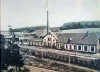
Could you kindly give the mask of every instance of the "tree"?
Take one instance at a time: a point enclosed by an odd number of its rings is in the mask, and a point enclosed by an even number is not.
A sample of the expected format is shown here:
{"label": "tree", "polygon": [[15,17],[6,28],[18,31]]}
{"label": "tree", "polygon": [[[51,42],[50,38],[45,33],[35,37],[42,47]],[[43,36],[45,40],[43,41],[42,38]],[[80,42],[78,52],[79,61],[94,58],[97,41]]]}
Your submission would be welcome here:
{"label": "tree", "polygon": [[[8,62],[7,60],[7,65],[10,65],[16,68],[16,70],[17,72],[19,68],[19,71],[21,66],[22,68],[24,64],[23,61],[22,56],[21,56],[19,51],[20,47],[16,44],[12,44],[8,47],[7,52],[7,56],[6,56],[8,59],[7,58]],[[17,68],[18,68],[18,69],[17,70]]]}
{"label": "tree", "polygon": [[5,57],[6,59],[5,55],[6,51],[5,53],[5,46],[4,48],[5,42],[4,35],[0,34],[0,48],[1,60],[1,67],[0,65],[1,69],[2,70],[6,68],[5,63],[6,65],[5,60],[6,60]]}

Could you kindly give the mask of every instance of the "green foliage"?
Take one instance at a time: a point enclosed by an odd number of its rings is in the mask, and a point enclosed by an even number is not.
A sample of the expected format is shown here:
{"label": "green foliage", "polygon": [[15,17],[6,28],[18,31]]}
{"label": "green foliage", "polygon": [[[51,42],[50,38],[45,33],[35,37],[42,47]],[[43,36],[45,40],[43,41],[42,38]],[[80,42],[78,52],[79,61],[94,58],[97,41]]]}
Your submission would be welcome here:
{"label": "green foliage", "polygon": [[74,29],[87,28],[100,28],[100,21],[83,21],[81,22],[73,22],[65,23],[60,27],[60,31],[61,30]]}
{"label": "green foliage", "polygon": [[5,59],[6,59],[5,55],[6,51],[5,53],[5,46],[4,48],[5,42],[5,40],[3,35],[1,33],[0,36],[0,48],[1,60],[1,66],[0,64],[1,69],[5,69],[6,68],[5,63],[6,65]]}
{"label": "green foliage", "polygon": [[21,67],[23,66],[23,63],[22,56],[21,56],[19,51],[20,47],[16,44],[12,44],[8,47],[7,51],[8,55],[7,53],[8,61],[8,63],[6,64],[14,66]]}
{"label": "green foliage", "polygon": [[16,71],[20,70],[21,67],[23,67],[24,63],[23,64],[24,61],[21,55],[20,54],[19,50],[20,48],[17,44],[13,44],[11,42],[9,46],[6,50],[5,48],[5,57],[6,55],[5,59],[5,63],[8,69],[9,66],[12,66],[16,68]]}

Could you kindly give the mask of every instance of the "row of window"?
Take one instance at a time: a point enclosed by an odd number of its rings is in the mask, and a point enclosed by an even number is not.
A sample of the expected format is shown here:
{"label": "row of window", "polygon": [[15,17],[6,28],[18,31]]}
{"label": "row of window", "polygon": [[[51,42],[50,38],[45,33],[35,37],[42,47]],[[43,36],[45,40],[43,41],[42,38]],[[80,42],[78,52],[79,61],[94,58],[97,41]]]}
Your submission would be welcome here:
{"label": "row of window", "polygon": [[[76,45],[78,46],[74,45],[68,44],[70,45],[66,44],[65,43],[64,49],[73,50],[77,49],[79,51],[91,52],[95,52],[95,46],[91,46],[85,45],[81,46],[83,45]],[[57,44],[57,48],[60,48],[61,50],[62,44],[58,43],[60,44]]]}
{"label": "row of window", "polygon": [[[95,52],[95,46],[82,45],[75,45],[69,44],[65,44],[64,49],[73,50],[77,49],[75,50],[80,51],[91,52]],[[35,42],[33,43],[32,41],[31,45],[38,45],[42,46],[44,44],[41,42]],[[57,44],[57,48],[60,48],[60,50],[62,45],[63,47],[63,44]],[[46,44],[45,42],[44,45],[52,46],[51,45],[51,43]]]}
{"label": "row of window", "polygon": [[41,42],[29,42],[29,45],[38,45],[42,46],[44,44]]}
{"label": "row of window", "polygon": [[[36,45],[39,46],[37,45],[42,46],[43,44],[43,42],[29,42],[29,45]],[[45,43],[44,41],[44,45],[51,46],[51,43]]]}
{"label": "row of window", "polygon": [[82,49],[82,45],[78,45],[78,50],[81,51],[82,51],[83,48],[83,52],[84,51],[88,52],[87,51],[95,52],[95,46],[90,46],[84,45]]}
{"label": "row of window", "polygon": [[[52,41],[51,38],[48,38],[48,41]],[[55,41],[54,38],[53,41]],[[45,38],[44,40],[46,40]]]}

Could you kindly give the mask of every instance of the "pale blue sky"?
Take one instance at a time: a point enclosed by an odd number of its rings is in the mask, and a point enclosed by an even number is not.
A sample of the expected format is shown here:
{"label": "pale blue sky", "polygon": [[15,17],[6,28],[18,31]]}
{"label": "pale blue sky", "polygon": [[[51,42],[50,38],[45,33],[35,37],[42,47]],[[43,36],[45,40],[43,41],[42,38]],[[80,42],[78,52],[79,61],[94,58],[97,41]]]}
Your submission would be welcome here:
{"label": "pale blue sky", "polygon": [[[1,0],[1,28],[2,30],[6,30],[8,29],[8,25],[14,26],[12,27],[14,28],[26,27],[42,25],[46,25],[46,10],[45,6],[46,0]],[[52,28],[54,25],[55,27],[63,25],[65,22],[80,21],[85,21],[100,20],[100,0],[49,0],[48,4],[49,16],[49,24]]]}

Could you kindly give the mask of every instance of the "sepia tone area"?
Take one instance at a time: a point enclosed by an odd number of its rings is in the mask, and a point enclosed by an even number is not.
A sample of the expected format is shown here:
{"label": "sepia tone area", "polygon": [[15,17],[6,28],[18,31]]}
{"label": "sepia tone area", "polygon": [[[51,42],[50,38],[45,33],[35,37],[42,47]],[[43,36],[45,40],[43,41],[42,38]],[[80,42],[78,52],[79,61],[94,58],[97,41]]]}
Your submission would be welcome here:
{"label": "sepia tone area", "polygon": [[[1,21],[0,40],[0,44],[1,64],[1,72],[100,72],[100,16],[99,4],[100,2],[99,0],[93,1],[95,0],[89,0],[87,3],[87,0],[40,0],[42,1],[36,0],[29,0],[31,1],[23,0],[8,0],[10,1],[5,0],[1,0]],[[45,9],[44,7],[45,4]]]}
{"label": "sepia tone area", "polygon": [[32,66],[25,66],[30,69],[30,72],[57,72],[59,71],[49,70],[44,68],[40,68]]}

